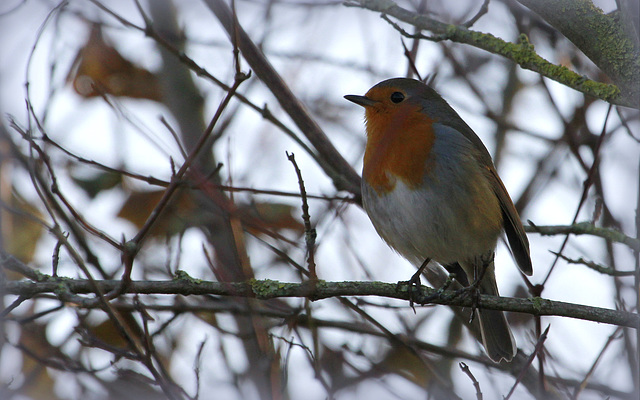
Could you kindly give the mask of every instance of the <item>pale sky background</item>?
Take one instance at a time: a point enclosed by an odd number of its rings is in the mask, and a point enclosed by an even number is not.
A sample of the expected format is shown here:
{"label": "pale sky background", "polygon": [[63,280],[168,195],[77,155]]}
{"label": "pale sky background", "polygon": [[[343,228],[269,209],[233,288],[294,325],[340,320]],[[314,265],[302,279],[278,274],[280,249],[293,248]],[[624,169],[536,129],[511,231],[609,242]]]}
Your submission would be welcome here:
{"label": "pale sky background", "polygon": [[[64,80],[78,48],[84,44],[89,29],[70,13],[47,25],[27,67],[38,30],[56,1],[9,1],[0,4],[0,103],[2,117],[12,116],[21,126],[27,126],[25,82],[28,76],[31,99],[39,116],[46,105],[53,81],[55,85],[45,126],[50,136],[74,153],[116,167],[123,161],[127,169],[143,175],[169,178],[169,156],[181,161],[176,145],[157,117],[171,118],[165,109],[147,100],[119,100],[125,114],[144,128],[139,133],[98,99],[82,100]],[[264,51],[291,88],[310,108],[336,114],[337,123],[321,120],[321,126],[347,160],[360,172],[364,139],[362,110],[341,98],[346,94],[363,94],[377,81],[404,74],[407,68],[397,33],[374,12],[341,6],[317,8],[307,15],[303,8],[276,6]],[[235,185],[297,192],[297,178],[284,153],[294,152],[310,194],[334,194],[332,183],[304,151],[246,107],[239,108],[240,114],[216,150],[217,159],[225,164],[222,175],[231,175]],[[394,282],[408,279],[416,270],[379,240],[362,209],[350,205],[340,221],[324,214],[327,205],[321,201],[310,201],[312,221],[318,222],[318,269],[321,280],[367,280],[357,262],[358,257],[379,281]],[[628,235],[634,236],[635,201],[638,191],[638,144],[619,133],[602,148],[602,160],[608,204]],[[186,51],[193,59],[223,81],[232,83],[230,48],[224,32],[211,12],[198,0],[180,2],[179,17],[192,44]],[[564,318],[543,318],[543,325],[552,324],[546,347],[568,370],[581,373],[573,377],[580,380],[616,327]],[[579,201],[584,175],[573,158],[569,156],[558,180],[533,201],[522,218],[540,225],[570,223]],[[560,262],[543,294],[547,298],[614,309],[612,280],[587,269]],[[199,343],[208,337],[208,358],[203,370],[204,385],[226,399],[238,398],[235,390],[219,383],[229,378],[217,355],[220,337],[208,334],[202,325],[192,322],[184,329],[193,340],[185,340],[171,372],[193,394],[192,362]],[[91,201],[61,173],[62,189],[89,221],[116,238],[134,236],[136,230],[129,222],[114,218],[124,198],[118,190],[103,193]],[[152,71],[161,63],[153,41],[123,28],[86,1],[70,1],[69,9],[107,22],[106,36],[125,57]],[[517,198],[532,172],[531,156],[545,153],[546,143],[516,132],[508,136],[508,147],[499,172],[513,198]],[[512,119],[523,128],[553,139],[564,129],[540,91],[531,88],[517,98]],[[481,108],[467,87],[451,80],[448,68],[442,68],[435,86],[492,150],[492,124],[478,113]],[[302,350],[293,348],[289,365],[289,383],[292,399],[321,399],[324,395]],[[422,390],[397,377],[350,392],[341,392],[339,399],[422,397]],[[211,279],[201,251],[202,234],[191,229],[184,239],[180,267],[193,276]],[[544,278],[563,237],[546,238],[530,234],[535,283]],[[596,369],[594,380],[622,389],[631,387],[628,372],[620,369],[620,340],[601,362],[605,369]],[[518,33],[502,22],[508,15],[501,2],[493,1],[489,12],[473,28],[513,41]],[[499,245],[496,259],[498,284],[503,295],[511,296],[520,278],[505,246]],[[582,236],[570,240],[565,253],[571,257],[582,257],[607,265],[602,240]],[[238,0],[239,21],[255,41],[263,36],[262,5]],[[258,277],[290,281],[298,278],[290,270],[261,268],[269,253],[250,240],[251,259]],[[487,399],[506,393],[514,381],[509,376],[495,375],[492,381],[481,366],[473,367]],[[294,126],[260,82],[239,88],[257,105],[265,104],[290,127]],[[481,91],[498,99],[504,78],[496,64],[503,61],[492,55],[494,62],[482,67]],[[320,62],[299,62],[280,55],[302,51],[347,63],[374,66],[379,75]],[[425,74],[435,70],[442,53],[437,44],[424,41],[419,48],[418,69]],[[448,322],[450,312],[441,306],[421,336],[434,343],[444,343],[443,329]],[[546,81],[561,110],[567,114],[583,96],[554,82]],[[336,346],[375,346],[378,342],[326,329],[321,335]],[[210,82],[194,78],[206,100],[207,115],[212,116],[223,94]],[[53,341],[65,338],[75,317],[70,311],[59,316],[49,333]],[[586,119],[593,132],[600,132],[607,107],[603,102],[590,108]],[[132,1],[103,1],[135,23],[142,23]],[[0,380],[9,380],[20,353],[7,351],[0,361]],[[11,180],[26,198],[38,201],[27,175],[15,175]],[[36,262],[48,266],[55,241],[50,237],[41,241]],[[337,317],[334,299],[313,303],[317,317]],[[619,269],[630,270],[634,259],[626,247],[616,246]],[[461,371],[455,378],[460,396],[474,396],[473,387]],[[391,329],[400,328],[399,320],[385,311],[369,310]],[[518,346],[530,354],[535,339],[515,331]],[[120,256],[105,246],[98,246],[102,258],[118,265]],[[590,197],[577,221],[590,219],[594,203]],[[61,274],[77,275],[76,267],[62,259]],[[525,82],[536,83],[538,75],[519,69],[518,74]],[[240,343],[226,336],[223,345],[228,351]],[[607,11],[614,7],[614,0],[595,2]],[[93,362],[101,366],[111,360],[102,353]],[[477,352],[478,345],[469,338],[465,350]],[[144,254],[156,258],[161,266],[168,254]],[[537,47],[538,52],[554,61],[549,49]],[[245,361],[240,357],[231,361],[241,370]],[[299,206],[298,200],[272,199]],[[410,319],[413,312],[404,309],[402,316]],[[297,251],[297,261],[304,262],[304,253]],[[59,384],[60,393],[72,390]],[[461,11],[469,1],[459,1]],[[57,162],[66,158],[55,152]],[[16,5],[16,11],[3,15]]]}

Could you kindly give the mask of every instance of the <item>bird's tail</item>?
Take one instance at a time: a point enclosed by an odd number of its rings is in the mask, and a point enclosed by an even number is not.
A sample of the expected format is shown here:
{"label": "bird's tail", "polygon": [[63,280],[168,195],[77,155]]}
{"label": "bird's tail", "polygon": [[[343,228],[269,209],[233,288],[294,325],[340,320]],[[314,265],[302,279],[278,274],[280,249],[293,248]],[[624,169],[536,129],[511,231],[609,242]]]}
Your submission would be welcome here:
{"label": "bird's tail", "polygon": [[[517,350],[516,343],[510,328],[507,322],[505,314],[501,311],[484,309],[477,309],[477,314],[481,331],[483,344],[488,355],[494,362],[500,362],[503,358],[507,361],[511,361],[515,355]],[[479,286],[480,293],[491,295],[499,295],[495,277],[493,262],[490,263]]]}

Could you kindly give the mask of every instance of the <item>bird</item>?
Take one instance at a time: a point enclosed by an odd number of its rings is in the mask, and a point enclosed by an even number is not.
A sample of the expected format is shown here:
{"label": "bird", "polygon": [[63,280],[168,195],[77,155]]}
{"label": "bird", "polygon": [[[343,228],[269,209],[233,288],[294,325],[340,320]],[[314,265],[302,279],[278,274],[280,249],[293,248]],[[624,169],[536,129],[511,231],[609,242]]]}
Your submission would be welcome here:
{"label": "bird", "polygon": [[[462,287],[475,286],[478,293],[499,296],[495,275],[494,256],[498,241],[504,231],[514,259],[521,272],[530,276],[533,272],[528,239],[517,211],[494,165],[490,154],[480,139],[451,106],[433,88],[418,80],[407,78],[392,78],[376,84],[364,95],[345,95],[345,99],[365,108],[366,143],[363,162],[361,191],[363,206],[377,232],[388,245],[419,268],[415,279],[426,265],[427,271],[443,267]],[[479,321],[482,344],[489,358],[495,362],[511,361],[517,352],[516,343],[503,311],[475,308],[473,314]]]}

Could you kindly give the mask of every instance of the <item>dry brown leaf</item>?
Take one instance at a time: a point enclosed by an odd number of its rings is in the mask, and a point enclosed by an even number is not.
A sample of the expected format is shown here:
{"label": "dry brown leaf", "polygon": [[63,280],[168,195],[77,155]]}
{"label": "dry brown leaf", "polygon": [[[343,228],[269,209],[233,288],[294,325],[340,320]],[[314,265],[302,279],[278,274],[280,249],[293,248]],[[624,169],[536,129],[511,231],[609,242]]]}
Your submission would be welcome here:
{"label": "dry brown leaf", "polygon": [[[173,197],[150,231],[150,236],[162,237],[182,232],[186,227],[190,226],[190,222],[195,222],[199,220],[193,215],[196,209],[193,199],[189,192],[184,190],[179,190]],[[117,216],[126,220],[132,223],[139,229],[142,227],[164,194],[165,190],[158,190],[154,191],[134,191],[129,194],[125,202],[119,211]]]}
{"label": "dry brown leaf", "polygon": [[[106,319],[96,325],[88,326],[88,332],[100,341],[114,347],[121,348],[128,348],[128,343],[111,319]],[[120,314],[124,323],[126,324],[130,331],[139,339],[143,333],[138,321],[133,316],[131,312],[122,311]]]}
{"label": "dry brown leaf", "polygon": [[295,231],[300,234],[305,230],[300,218],[295,214],[300,214],[300,208],[286,204],[266,202],[260,202],[239,206],[238,212],[244,226],[252,235],[261,235],[265,230],[277,232],[286,229],[290,229]]}
{"label": "dry brown leaf", "polygon": [[147,99],[161,101],[161,91],[157,77],[148,70],[138,67],[124,57],[113,47],[106,42],[99,25],[94,24],[86,44],[79,51],[66,80],[73,81],[73,87],[78,94],[86,98],[98,96],[104,93],[118,96]]}
{"label": "dry brown leaf", "polygon": [[[5,251],[14,256],[26,264],[32,260],[37,243],[43,233],[43,226],[28,216],[33,216],[37,218],[41,218],[41,214],[37,207],[23,199],[13,192],[9,200],[10,206],[13,210],[17,210],[18,213],[11,212],[3,208],[0,212],[2,216],[2,238],[4,245]],[[7,271],[8,279],[20,279],[24,276]]]}

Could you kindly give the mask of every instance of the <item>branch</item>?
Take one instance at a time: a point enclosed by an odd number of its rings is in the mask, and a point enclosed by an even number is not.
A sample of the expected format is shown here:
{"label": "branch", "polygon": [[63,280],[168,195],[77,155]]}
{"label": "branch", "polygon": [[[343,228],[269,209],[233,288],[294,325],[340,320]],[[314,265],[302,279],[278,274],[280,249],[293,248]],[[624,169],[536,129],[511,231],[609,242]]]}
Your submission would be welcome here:
{"label": "branch", "polygon": [[305,232],[305,240],[307,248],[307,252],[308,256],[307,259],[309,271],[309,277],[313,280],[317,280],[315,257],[315,243],[317,235],[315,228],[312,228],[310,220],[309,209],[304,181],[302,177],[302,174],[298,166],[293,153],[286,152],[288,160],[292,163],[298,179],[299,187],[302,203],[302,217],[304,222]]}
{"label": "branch", "polygon": [[518,43],[511,43],[487,33],[470,30],[463,26],[449,24],[412,12],[397,5],[391,0],[356,0],[345,3],[346,6],[364,8],[392,16],[421,30],[427,30],[438,36],[429,38],[436,41],[445,40],[467,44],[494,54],[500,55],[514,62],[523,68],[536,72],[546,77],[578,91],[615,104],[638,108],[637,99],[626,92],[623,96],[617,86],[591,80],[565,67],[551,63],[538,55],[525,35],[521,35]]}
{"label": "branch", "polygon": [[[193,279],[183,272],[172,281],[132,281],[123,293],[151,294],[210,295],[246,297],[264,299],[288,297],[303,297],[316,300],[341,296],[373,296],[405,300],[409,300],[408,286],[394,283],[347,281],[343,282],[333,282],[319,281],[314,287],[303,283],[291,283],[269,280],[251,280],[247,282],[216,282]],[[461,296],[451,299],[446,290],[443,294],[432,288],[421,286],[421,295],[429,299],[431,304],[444,304],[465,307],[477,305],[481,308],[526,313],[534,315],[561,316],[628,327],[637,328],[640,321],[638,314],[622,311],[549,300],[541,298],[531,298],[523,299],[483,295],[479,295],[477,303],[469,296]],[[30,297],[46,293],[54,293],[60,297],[70,299],[82,306],[82,302],[76,295],[94,293],[94,289],[88,280],[49,277],[41,282],[26,281],[16,281],[0,282],[0,293]],[[101,280],[94,283],[105,292],[118,288],[122,283],[118,280]]]}
{"label": "branch", "polygon": [[216,16],[229,35],[234,35],[243,56],[256,74],[276,98],[283,109],[290,117],[317,151],[317,161],[339,190],[345,190],[354,194],[359,200],[360,194],[360,177],[351,166],[336,149],[317,123],[311,117],[304,106],[287,85],[259,48],[255,45],[249,36],[239,24],[234,24],[231,11],[224,0],[205,0],[205,3]]}
{"label": "branch", "polygon": [[[108,8],[96,0],[89,0],[95,5],[103,11],[117,20],[124,26],[143,32],[147,36],[154,40],[160,46],[172,54],[188,68],[194,72],[197,76],[206,78],[227,92],[232,88],[218,79],[198,64],[183,51],[175,47],[161,36],[154,30],[153,25],[148,25],[144,27],[139,27]],[[264,119],[270,122],[281,130],[316,160],[318,160],[317,156],[301,138],[294,132],[272,114],[266,104],[261,107],[253,103],[245,96],[237,92],[234,95],[238,100],[261,115]]]}
{"label": "branch", "polygon": [[[299,309],[276,309],[268,305],[254,304],[250,306],[229,300],[221,302],[207,301],[195,304],[179,301],[169,304],[148,303],[143,306],[146,311],[164,312],[173,314],[192,313],[229,313],[235,315],[242,315],[257,314],[268,317],[285,319],[290,326],[320,327],[333,329],[382,338],[388,337],[385,333],[376,328],[358,321],[346,321],[333,319],[313,317]],[[486,357],[473,354],[448,346],[435,345],[418,339],[414,336],[400,335],[401,340],[410,346],[436,354],[451,358],[459,358],[469,360],[489,368],[501,370],[517,376],[527,363],[528,357],[525,353],[519,352],[512,364],[501,363],[497,364],[491,361]],[[634,398],[629,393],[618,391],[605,384],[590,382],[586,382],[586,388],[606,394],[612,398],[629,399]],[[548,376],[548,380],[555,385],[568,386],[575,389],[582,383],[577,380]],[[124,312],[132,312],[140,310],[140,306],[127,302],[118,302],[112,303],[115,308]],[[537,377],[538,370],[530,366],[526,371]],[[533,386],[524,384],[529,388]]]}
{"label": "branch", "polygon": [[517,0],[522,4],[540,16],[548,23],[559,31],[573,43],[623,90],[623,96],[634,102],[637,109],[640,98],[640,44],[634,32],[625,32],[625,24],[619,20],[625,18],[624,10],[619,10],[613,14],[607,15],[590,1],[562,0]]}
{"label": "branch", "polygon": [[640,239],[630,237],[616,230],[612,229],[597,227],[592,222],[582,222],[571,225],[561,225],[541,226],[535,225],[529,220],[530,225],[525,227],[525,231],[531,233],[538,233],[544,236],[571,234],[578,235],[590,235],[600,237],[610,241],[624,244],[635,251],[640,251]]}
{"label": "branch", "polygon": [[619,277],[626,276],[634,276],[636,273],[636,271],[630,270],[619,270],[604,266],[594,262],[586,260],[582,257],[576,260],[556,252],[550,251],[553,254],[563,259],[569,264],[575,264],[584,265],[602,274]]}

